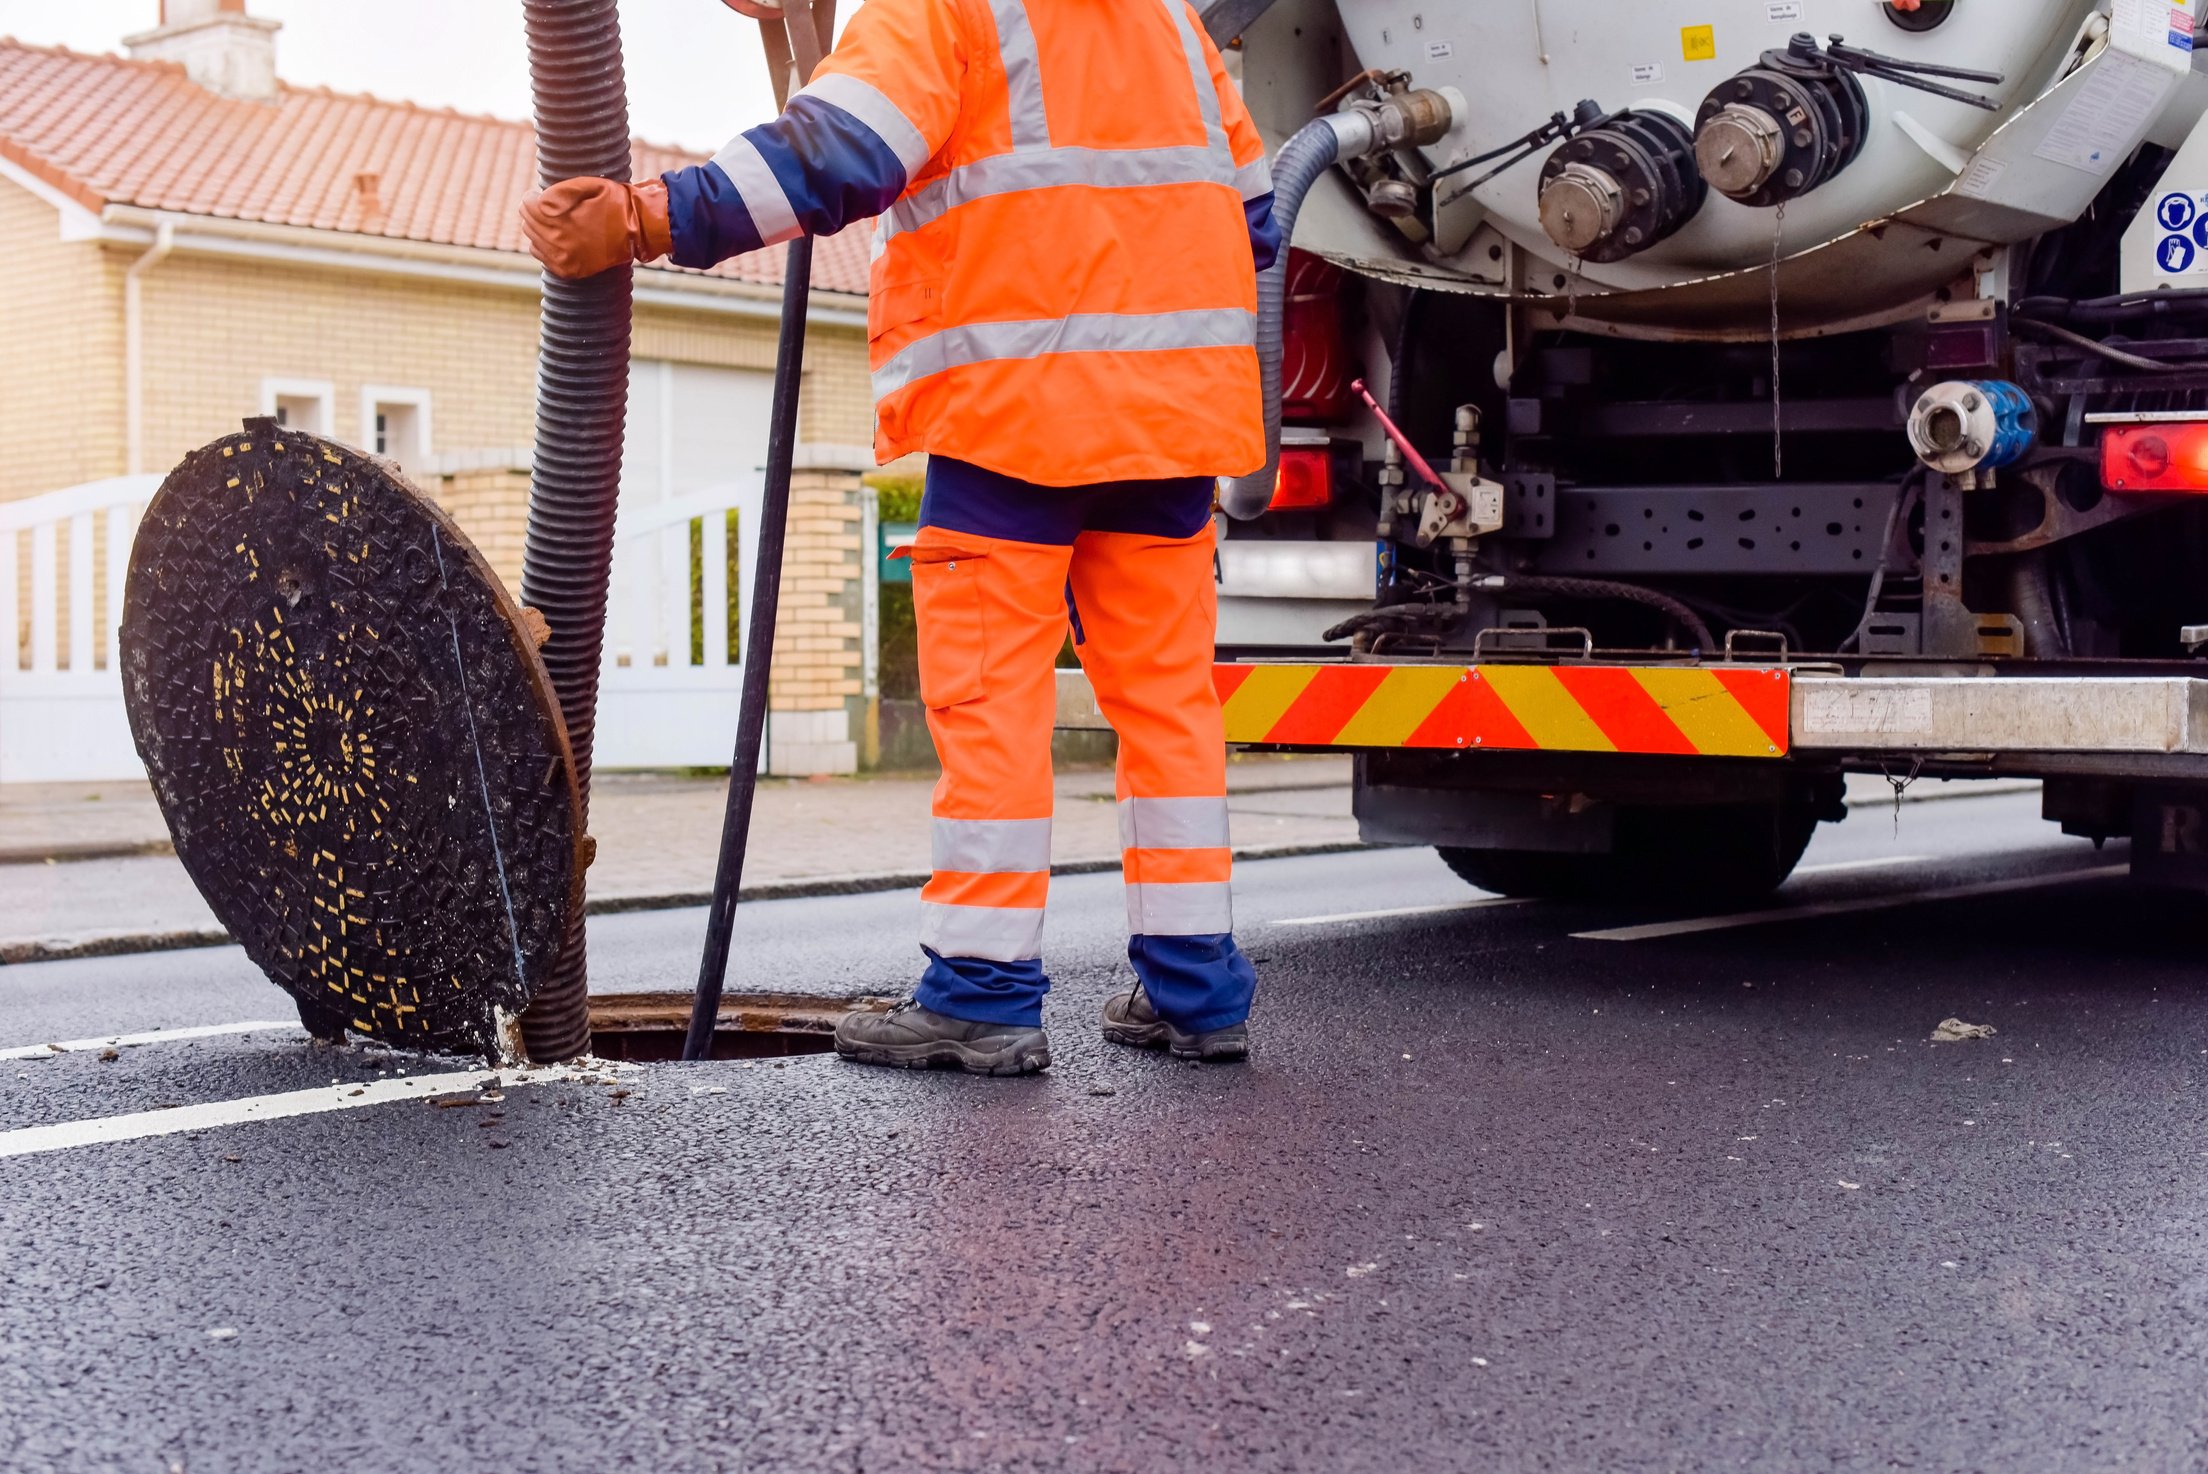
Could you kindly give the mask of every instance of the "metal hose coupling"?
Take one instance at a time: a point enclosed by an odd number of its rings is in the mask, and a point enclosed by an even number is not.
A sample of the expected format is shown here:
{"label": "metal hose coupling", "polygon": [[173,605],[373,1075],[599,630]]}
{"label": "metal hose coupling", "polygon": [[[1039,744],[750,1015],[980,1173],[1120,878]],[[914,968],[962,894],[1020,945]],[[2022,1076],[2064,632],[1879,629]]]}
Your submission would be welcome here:
{"label": "metal hose coupling", "polygon": [[1230,517],[1248,521],[1264,512],[1273,499],[1279,470],[1284,316],[1290,245],[1303,202],[1313,186],[1336,164],[1396,148],[1432,144],[1448,133],[1463,101],[1431,89],[1395,93],[1381,101],[1363,101],[1307,124],[1283,146],[1273,160],[1274,218],[1280,229],[1282,246],[1274,263],[1258,277],[1256,344],[1261,374],[1266,460],[1260,469],[1247,475],[1220,479],[1219,504]]}
{"label": "metal hose coupling", "polygon": [[[621,467],[632,315],[633,268],[624,265],[580,281],[544,274],[534,453],[522,576],[521,601],[541,611],[551,631],[543,652],[571,741],[577,791],[587,819],[597,690]],[[533,88],[540,184],[589,175],[628,182],[632,168],[617,0],[523,0]],[[584,1055],[589,1047],[583,906],[574,908],[558,963],[520,1020],[529,1059],[546,1063]]]}

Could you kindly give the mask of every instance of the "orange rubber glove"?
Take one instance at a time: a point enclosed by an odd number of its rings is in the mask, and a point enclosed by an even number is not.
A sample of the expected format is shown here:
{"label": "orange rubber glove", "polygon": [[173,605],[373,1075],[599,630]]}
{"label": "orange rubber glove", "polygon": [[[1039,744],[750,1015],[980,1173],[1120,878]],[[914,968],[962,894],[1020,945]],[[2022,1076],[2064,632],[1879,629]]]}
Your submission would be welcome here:
{"label": "orange rubber glove", "polygon": [[623,263],[650,261],[668,254],[672,248],[667,191],[663,181],[656,179],[636,184],[589,177],[564,180],[524,200],[520,211],[533,254],[556,275],[571,278],[589,277]]}

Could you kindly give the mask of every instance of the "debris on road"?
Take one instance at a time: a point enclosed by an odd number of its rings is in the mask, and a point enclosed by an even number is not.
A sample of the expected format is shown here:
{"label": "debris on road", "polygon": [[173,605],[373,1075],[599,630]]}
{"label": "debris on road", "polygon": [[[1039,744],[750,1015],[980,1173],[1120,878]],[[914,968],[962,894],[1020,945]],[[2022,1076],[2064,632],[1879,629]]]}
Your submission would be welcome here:
{"label": "debris on road", "polygon": [[1931,1042],[1963,1042],[1993,1037],[1998,1031],[1993,1025],[1968,1023],[1958,1018],[1950,1017],[1941,1021],[1929,1036]]}
{"label": "debris on road", "polygon": [[236,1339],[240,1333],[233,1327],[217,1327],[208,1329],[205,1334],[208,1339],[216,1341],[224,1341]]}

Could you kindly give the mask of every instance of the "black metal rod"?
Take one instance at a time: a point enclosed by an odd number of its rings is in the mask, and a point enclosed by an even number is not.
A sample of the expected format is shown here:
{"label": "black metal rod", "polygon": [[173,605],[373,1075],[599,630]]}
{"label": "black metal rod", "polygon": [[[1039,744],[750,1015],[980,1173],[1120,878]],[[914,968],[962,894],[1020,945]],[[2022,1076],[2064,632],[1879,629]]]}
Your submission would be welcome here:
{"label": "black metal rod", "polygon": [[813,249],[811,237],[799,235],[787,247],[775,386],[756,564],[752,570],[749,619],[740,653],[742,668],[741,703],[704,951],[682,1058],[687,1062],[710,1058],[727,967],[767,717],[770,669],[777,619],[786,525],[795,448]]}

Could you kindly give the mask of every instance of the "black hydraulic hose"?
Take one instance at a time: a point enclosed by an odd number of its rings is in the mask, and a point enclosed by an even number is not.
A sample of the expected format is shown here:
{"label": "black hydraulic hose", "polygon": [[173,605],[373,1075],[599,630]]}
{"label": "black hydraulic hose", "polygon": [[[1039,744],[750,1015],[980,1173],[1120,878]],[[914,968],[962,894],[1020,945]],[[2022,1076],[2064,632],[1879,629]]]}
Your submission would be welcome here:
{"label": "black hydraulic hose", "polygon": [[1672,596],[1642,586],[1608,580],[1514,573],[1481,582],[1479,587],[1537,596],[1633,602],[1663,612],[1695,642],[1696,648],[1707,652],[1718,646],[1706,622],[1696,611]]}
{"label": "black hydraulic hose", "polygon": [[1282,147],[1271,163],[1274,194],[1273,217],[1280,230],[1281,247],[1274,263],[1258,277],[1256,344],[1261,373],[1267,462],[1255,473],[1221,481],[1220,507],[1237,520],[1249,520],[1264,512],[1274,496],[1279,466],[1284,315],[1290,244],[1303,201],[1314,184],[1342,158],[1362,156],[1377,141],[1371,121],[1359,113],[1331,114],[1306,125]]}
{"label": "black hydraulic hose", "polygon": [[[522,577],[521,601],[541,611],[551,631],[543,656],[562,709],[574,756],[576,785],[587,819],[595,710],[622,457],[631,330],[633,269],[625,265],[579,281],[544,274],[534,453]],[[630,141],[616,0],[523,0],[533,87],[540,184],[587,176],[630,180]],[[590,1044],[583,908],[575,908],[559,961],[520,1019],[524,1048],[534,1062],[562,1061],[586,1053]]]}
{"label": "black hydraulic hose", "polygon": [[743,644],[741,704],[704,950],[682,1057],[687,1062],[710,1058],[724,984],[764,735],[796,434],[813,250],[812,237],[800,234],[788,246],[763,501],[750,600],[750,617]]}
{"label": "black hydraulic hose", "polygon": [[2157,360],[2129,352],[2052,323],[2018,317],[2011,320],[2015,328],[2043,334],[2089,354],[2123,366],[2150,373],[2173,373],[2198,371],[2196,365],[2184,362]]}

